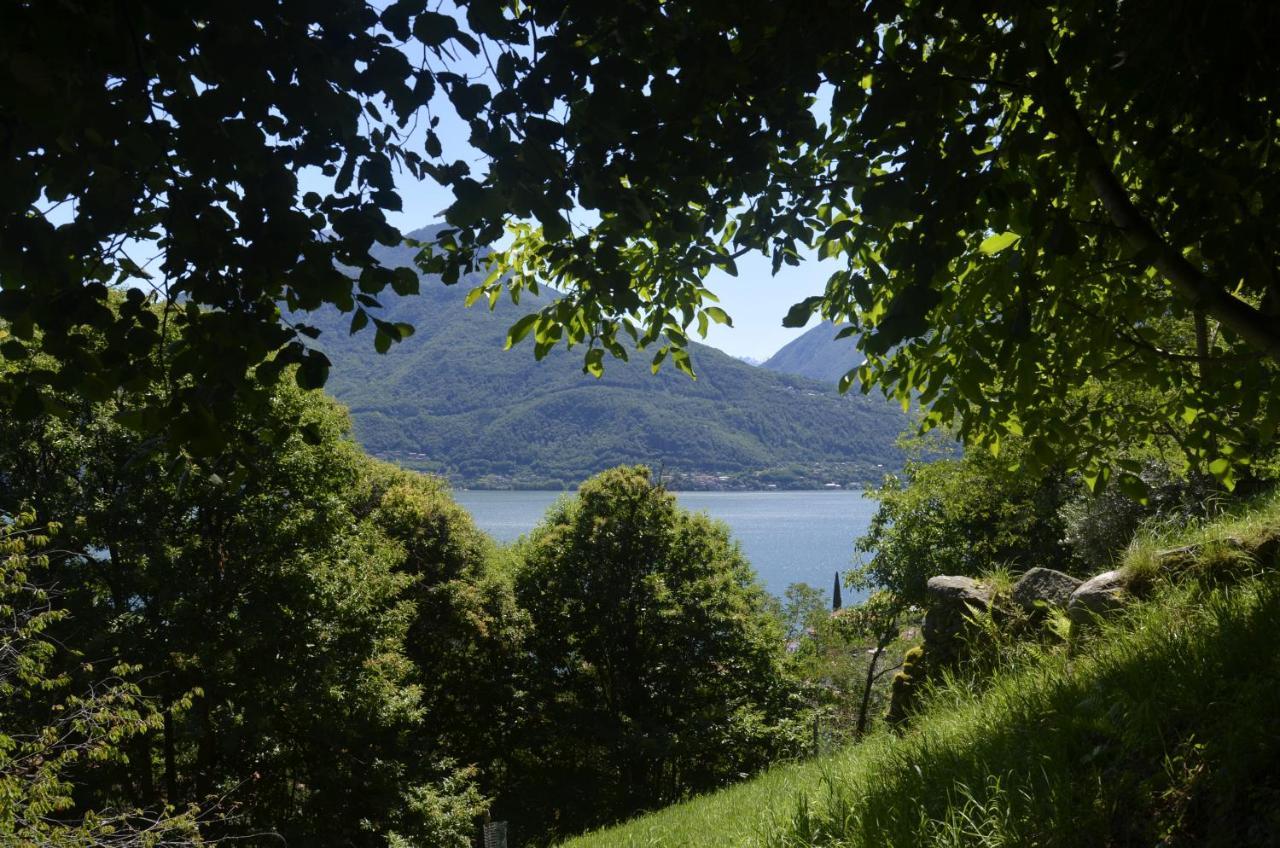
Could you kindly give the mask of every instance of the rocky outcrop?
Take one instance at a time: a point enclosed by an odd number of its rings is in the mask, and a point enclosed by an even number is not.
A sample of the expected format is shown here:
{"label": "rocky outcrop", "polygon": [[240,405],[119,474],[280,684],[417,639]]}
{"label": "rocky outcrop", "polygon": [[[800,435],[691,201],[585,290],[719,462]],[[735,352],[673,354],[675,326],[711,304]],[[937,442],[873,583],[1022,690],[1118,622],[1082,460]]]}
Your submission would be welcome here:
{"label": "rocky outcrop", "polygon": [[915,691],[923,680],[925,675],[924,649],[919,645],[905,653],[901,670],[893,678],[890,693],[890,702],[885,718],[890,725],[899,726],[907,720],[915,700]]}
{"label": "rocky outcrop", "polygon": [[1043,613],[1045,607],[1066,607],[1074,591],[1081,585],[1081,581],[1063,572],[1047,568],[1036,567],[1027,571],[1015,585],[1011,593],[1013,602],[1030,617],[1036,617]]}
{"label": "rocky outcrop", "polygon": [[929,579],[927,585],[927,608],[922,629],[926,651],[932,665],[953,661],[959,655],[971,616],[976,612],[983,612],[990,608],[993,594],[988,587],[971,578],[955,576],[938,576]]}
{"label": "rocky outcrop", "polygon": [[987,586],[970,578],[955,576],[937,576],[929,579],[926,588],[926,611],[922,627],[923,644],[909,651],[905,657],[902,669],[894,678],[890,693],[890,701],[886,719],[892,725],[901,726],[914,711],[917,689],[934,670],[956,662],[961,655],[972,614],[990,609],[993,594]]}
{"label": "rocky outcrop", "polygon": [[1102,615],[1123,605],[1126,594],[1125,588],[1126,582],[1125,575],[1120,570],[1112,570],[1097,575],[1084,582],[1071,594],[1067,609],[1068,616],[1074,628],[1084,626],[1091,622],[1095,616]]}
{"label": "rocky outcrop", "polygon": [[1280,531],[1263,530],[1247,538],[1233,535],[1203,543],[1187,545],[1159,551],[1155,554],[1156,566],[1161,573],[1175,577],[1191,572],[1208,560],[1233,560],[1237,563],[1261,567],[1273,567],[1280,563]]}

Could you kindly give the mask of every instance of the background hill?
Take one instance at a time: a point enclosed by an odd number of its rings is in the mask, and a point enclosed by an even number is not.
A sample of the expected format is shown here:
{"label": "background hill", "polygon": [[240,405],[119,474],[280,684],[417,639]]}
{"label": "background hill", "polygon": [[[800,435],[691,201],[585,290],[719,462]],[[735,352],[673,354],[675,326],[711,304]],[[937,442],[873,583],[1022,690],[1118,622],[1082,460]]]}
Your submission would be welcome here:
{"label": "background hill", "polygon": [[763,368],[776,372],[805,377],[835,386],[845,373],[860,363],[864,357],[856,349],[857,336],[837,340],[833,338],[841,328],[829,321],[824,321],[780,349],[762,364]]}
{"label": "background hill", "polygon": [[[324,331],[316,343],[333,361],[328,390],[351,408],[357,437],[370,453],[412,467],[444,474],[463,486],[570,487],[594,472],[622,463],[645,463],[664,470],[674,485],[695,488],[775,486],[780,488],[875,482],[902,462],[893,440],[906,424],[900,409],[878,398],[839,395],[818,382],[758,369],[707,346],[694,345],[695,382],[670,367],[653,376],[643,355],[627,363],[609,359],[601,380],[582,374],[581,351],[556,350],[540,363],[534,360],[529,344],[502,351],[507,327],[540,300],[525,298],[519,308],[506,301],[492,314],[482,305],[467,310],[461,303],[478,278],[449,287],[424,278],[419,297],[382,296],[381,318],[414,324],[417,333],[382,356],[373,351],[371,331],[348,335],[349,318],[332,310],[299,317]],[[411,264],[411,250],[390,248],[379,258],[392,267]]]}

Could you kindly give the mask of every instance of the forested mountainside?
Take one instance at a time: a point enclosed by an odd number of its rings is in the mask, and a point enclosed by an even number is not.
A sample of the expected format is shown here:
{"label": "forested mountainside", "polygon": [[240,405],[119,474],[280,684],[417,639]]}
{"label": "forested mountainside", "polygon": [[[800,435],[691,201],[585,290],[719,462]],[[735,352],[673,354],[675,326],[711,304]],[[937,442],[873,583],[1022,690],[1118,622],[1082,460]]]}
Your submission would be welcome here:
{"label": "forested mountainside", "polygon": [[765,361],[761,367],[771,371],[809,378],[834,386],[842,376],[861,362],[862,357],[856,348],[856,336],[840,339],[834,338],[841,328],[829,321],[823,321],[783,347]]}
{"label": "forested mountainside", "polygon": [[[317,344],[333,361],[328,390],[351,408],[357,436],[369,453],[416,468],[445,474],[459,484],[477,486],[571,486],[591,474],[620,463],[645,463],[662,470],[675,485],[691,487],[816,486],[876,481],[902,461],[894,441],[906,422],[900,408],[877,397],[841,396],[818,382],[755,368],[708,346],[694,345],[695,381],[668,366],[653,376],[647,355],[607,362],[602,380],[583,374],[581,352],[558,349],[539,363],[528,344],[502,351],[507,327],[543,300],[525,298],[519,306],[503,301],[492,314],[482,304],[468,310],[462,302],[477,278],[446,286],[434,279],[423,279],[419,296],[382,295],[380,318],[413,324],[416,333],[381,356],[374,351],[370,331],[349,335],[347,317],[333,310],[299,317],[323,330]],[[384,250],[382,262],[399,267],[412,264],[411,249]]]}

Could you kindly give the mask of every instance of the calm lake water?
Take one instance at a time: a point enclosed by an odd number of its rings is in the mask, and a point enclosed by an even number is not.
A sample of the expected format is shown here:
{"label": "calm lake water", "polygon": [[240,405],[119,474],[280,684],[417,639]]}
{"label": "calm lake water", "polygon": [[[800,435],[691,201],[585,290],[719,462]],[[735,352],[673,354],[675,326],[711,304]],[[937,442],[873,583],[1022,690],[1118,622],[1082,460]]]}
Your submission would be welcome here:
{"label": "calm lake water", "polygon": [[[797,492],[676,492],[679,502],[688,509],[702,511],[727,524],[768,590],[780,597],[789,583],[805,582],[830,592],[835,571],[846,571],[854,561],[853,539],[866,530],[876,503],[863,498],[860,491]],[[564,493],[539,491],[455,491],[456,500],[471,512],[480,527],[501,541],[510,542],[531,530],[543,517],[549,506]],[[854,600],[846,590],[844,601]]]}

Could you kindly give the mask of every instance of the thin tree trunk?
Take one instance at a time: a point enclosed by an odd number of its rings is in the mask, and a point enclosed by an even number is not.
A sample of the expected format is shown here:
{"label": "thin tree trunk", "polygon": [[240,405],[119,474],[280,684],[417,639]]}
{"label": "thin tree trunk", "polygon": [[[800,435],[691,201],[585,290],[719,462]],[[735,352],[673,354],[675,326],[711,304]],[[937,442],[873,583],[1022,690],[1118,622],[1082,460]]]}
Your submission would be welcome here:
{"label": "thin tree trunk", "polygon": [[209,702],[210,692],[207,688],[200,700],[201,734],[198,752],[197,787],[198,794],[202,797],[207,796],[212,791],[215,762],[214,732],[212,724],[210,707]]}
{"label": "thin tree trunk", "polygon": [[1196,337],[1198,374],[1202,390],[1207,393],[1211,376],[1210,345],[1208,323],[1205,311],[1201,309],[1196,309],[1194,315],[1194,320]]}
{"label": "thin tree trunk", "polygon": [[155,803],[157,799],[156,792],[155,777],[153,769],[153,755],[154,733],[150,731],[139,735],[134,752],[136,776],[138,784],[138,800],[139,806],[147,807]]}
{"label": "thin tree trunk", "polygon": [[879,660],[886,646],[884,640],[878,640],[876,649],[871,658],[865,679],[864,685],[855,732],[855,738],[859,738],[866,734],[869,707],[873,686],[876,676],[876,668]]}
{"label": "thin tree trunk", "polygon": [[[1197,308],[1194,312],[1194,322],[1196,341],[1197,359],[1197,371],[1200,387],[1206,398],[1209,394],[1211,375],[1211,364],[1209,359],[1210,345],[1208,322],[1205,311]],[[1207,445],[1208,451],[1207,456],[1201,459],[1206,464],[1216,458],[1217,450],[1216,439],[1211,439]]]}
{"label": "thin tree trunk", "polygon": [[164,708],[163,735],[164,778],[166,799],[170,803],[177,803],[178,797],[176,767],[176,749],[174,720],[171,700],[167,696]]}

